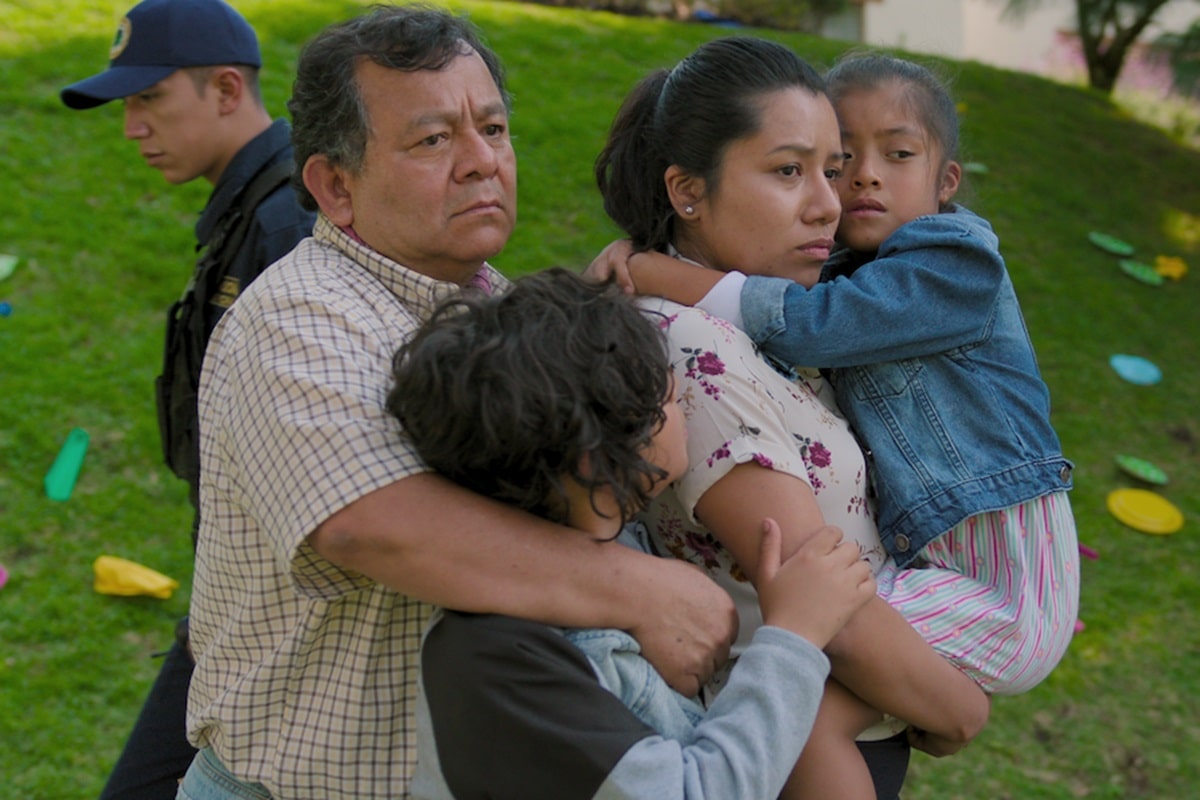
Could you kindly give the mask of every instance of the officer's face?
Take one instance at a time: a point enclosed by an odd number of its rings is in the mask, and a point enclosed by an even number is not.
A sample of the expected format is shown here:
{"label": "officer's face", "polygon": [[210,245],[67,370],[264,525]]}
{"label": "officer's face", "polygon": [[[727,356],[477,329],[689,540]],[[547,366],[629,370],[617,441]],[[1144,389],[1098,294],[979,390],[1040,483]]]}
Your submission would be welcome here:
{"label": "officer's face", "polygon": [[141,93],[124,98],[125,137],[138,143],[140,153],[149,166],[160,171],[169,183],[181,184],[202,176],[214,184],[225,164],[218,152],[214,127],[219,119],[219,91],[208,85],[202,95],[188,70],[179,70]]}

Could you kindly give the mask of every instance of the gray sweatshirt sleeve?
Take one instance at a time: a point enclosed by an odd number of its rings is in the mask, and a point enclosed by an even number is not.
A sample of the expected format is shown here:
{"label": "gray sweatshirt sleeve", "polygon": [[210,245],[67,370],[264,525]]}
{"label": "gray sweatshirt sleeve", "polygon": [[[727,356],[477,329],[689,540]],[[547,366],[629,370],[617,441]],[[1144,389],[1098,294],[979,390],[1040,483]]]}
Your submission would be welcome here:
{"label": "gray sweatshirt sleeve", "polygon": [[694,739],[686,745],[656,735],[643,738],[626,751],[595,794],[595,800],[729,800],[775,800],[809,737],[829,672],[829,661],[818,648],[796,635],[779,628],[763,627],[755,633],[753,640],[736,665],[728,682],[696,729]]}

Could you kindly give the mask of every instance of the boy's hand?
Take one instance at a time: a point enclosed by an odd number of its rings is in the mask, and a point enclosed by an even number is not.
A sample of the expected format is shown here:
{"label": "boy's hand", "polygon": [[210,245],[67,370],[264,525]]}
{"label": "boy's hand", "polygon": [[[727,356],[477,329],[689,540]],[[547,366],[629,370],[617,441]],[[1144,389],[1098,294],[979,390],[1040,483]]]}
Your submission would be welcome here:
{"label": "boy's hand", "polygon": [[875,582],[869,566],[861,559],[858,545],[844,541],[839,528],[828,526],[819,529],[790,557],[781,563],[780,556],[782,534],[775,520],[768,518],[763,521],[763,537],[761,545],[757,589],[765,623],[790,630],[823,649],[855,612],[875,595]]}
{"label": "boy's hand", "polygon": [[634,254],[632,243],[626,238],[611,243],[602,250],[582,274],[585,279],[598,283],[616,282],[623,292],[630,295],[637,294],[628,265],[629,258]]}

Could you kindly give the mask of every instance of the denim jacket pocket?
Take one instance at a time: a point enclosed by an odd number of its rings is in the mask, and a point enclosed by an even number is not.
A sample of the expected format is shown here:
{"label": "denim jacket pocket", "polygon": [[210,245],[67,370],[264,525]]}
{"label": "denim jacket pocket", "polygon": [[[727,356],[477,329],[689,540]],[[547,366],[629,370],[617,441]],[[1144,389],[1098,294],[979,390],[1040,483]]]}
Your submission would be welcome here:
{"label": "denim jacket pocket", "polygon": [[918,381],[924,368],[919,359],[905,359],[866,366],[845,368],[837,371],[841,373],[840,379],[845,385],[839,389],[849,389],[858,401],[870,401],[901,396],[908,392],[913,383]]}

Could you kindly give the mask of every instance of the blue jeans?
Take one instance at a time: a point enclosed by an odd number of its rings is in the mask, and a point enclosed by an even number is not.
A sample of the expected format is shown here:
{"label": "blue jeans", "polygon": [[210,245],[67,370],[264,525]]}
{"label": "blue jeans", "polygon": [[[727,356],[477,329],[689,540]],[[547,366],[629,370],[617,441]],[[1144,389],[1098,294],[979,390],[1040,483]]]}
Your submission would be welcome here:
{"label": "blue jeans", "polygon": [[262,784],[243,782],[228,772],[209,747],[199,751],[185,775],[178,789],[176,800],[270,800],[270,794]]}

